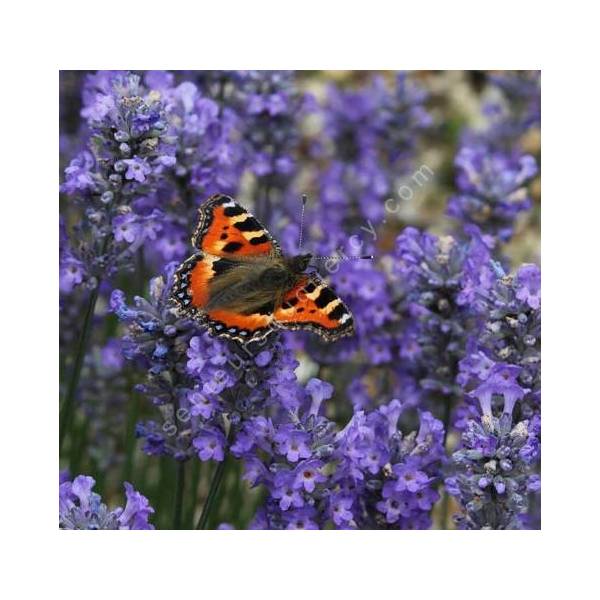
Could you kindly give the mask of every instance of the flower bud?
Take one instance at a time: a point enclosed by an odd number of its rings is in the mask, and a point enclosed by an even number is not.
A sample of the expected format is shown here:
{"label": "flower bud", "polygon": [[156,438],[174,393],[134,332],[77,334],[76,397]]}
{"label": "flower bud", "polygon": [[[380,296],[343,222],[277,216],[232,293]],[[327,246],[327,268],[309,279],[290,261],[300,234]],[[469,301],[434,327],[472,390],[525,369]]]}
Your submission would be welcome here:
{"label": "flower bud", "polygon": [[494,486],[498,494],[502,494],[505,492],[506,488],[504,481],[501,477],[496,477],[494,480]]}
{"label": "flower bud", "polygon": [[493,479],[489,476],[483,476],[478,480],[478,484],[479,488],[484,489],[490,485]]}
{"label": "flower bud", "polygon": [[125,142],[129,141],[130,137],[128,133],[124,131],[120,130],[114,134],[114,139],[118,142]]}
{"label": "flower bud", "polygon": [[177,328],[174,325],[170,324],[166,326],[165,325],[164,331],[163,329],[165,335],[169,337],[175,336],[177,332]]}

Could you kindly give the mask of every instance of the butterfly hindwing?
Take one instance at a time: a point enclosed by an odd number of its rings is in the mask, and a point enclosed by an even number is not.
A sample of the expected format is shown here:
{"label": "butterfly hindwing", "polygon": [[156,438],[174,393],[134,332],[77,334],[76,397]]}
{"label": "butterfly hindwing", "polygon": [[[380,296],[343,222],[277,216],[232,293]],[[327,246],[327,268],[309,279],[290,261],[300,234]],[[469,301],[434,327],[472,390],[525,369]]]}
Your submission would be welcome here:
{"label": "butterfly hindwing", "polygon": [[330,287],[326,285],[318,275],[314,273],[304,276],[297,285],[285,295],[281,307],[276,310],[274,314],[275,325],[289,330],[307,330],[318,334],[328,341],[334,341],[347,335],[351,335],[354,331],[352,315],[346,306]]}
{"label": "butterfly hindwing", "polygon": [[211,309],[209,305],[210,291],[214,286],[215,280],[232,268],[248,268],[245,264],[240,265],[234,261],[225,258],[203,253],[198,253],[185,260],[175,273],[172,297],[181,313],[205,325],[213,335],[220,335],[239,341],[246,341],[262,339],[272,332],[273,312],[274,305],[265,307],[250,314],[222,309]]}
{"label": "butterfly hindwing", "polygon": [[208,199],[199,209],[200,216],[199,223],[192,237],[192,244],[201,251],[218,256],[254,256],[269,255],[280,256],[281,252],[279,246],[263,225],[242,206],[228,196],[221,194],[217,194]]}
{"label": "butterfly hindwing", "polygon": [[273,319],[273,313],[262,313],[242,314],[222,309],[217,309],[208,312],[206,316],[206,324],[210,331],[215,335],[222,335],[240,342],[249,342],[263,339],[276,330],[272,327]]}
{"label": "butterfly hindwing", "polygon": [[202,253],[197,253],[185,260],[174,273],[174,281],[171,296],[179,308],[189,316],[195,317],[199,315],[208,301],[209,282],[215,275],[213,268],[213,264],[218,258],[210,255],[206,255]]}

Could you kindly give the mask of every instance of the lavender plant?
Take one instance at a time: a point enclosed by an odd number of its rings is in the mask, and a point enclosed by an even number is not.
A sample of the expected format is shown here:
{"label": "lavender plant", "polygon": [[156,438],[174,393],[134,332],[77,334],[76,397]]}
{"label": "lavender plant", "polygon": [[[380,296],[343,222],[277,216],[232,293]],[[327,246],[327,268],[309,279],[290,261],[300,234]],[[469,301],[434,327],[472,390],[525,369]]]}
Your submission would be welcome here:
{"label": "lavender plant", "polygon": [[[158,95],[144,87],[138,75],[101,72],[94,76],[88,76],[82,91],[83,103],[82,115],[86,120],[89,133],[87,148],[74,158],[65,170],[65,180],[61,189],[71,201],[70,206],[78,206],[81,213],[73,226],[70,237],[77,240],[76,246],[70,243],[70,250],[65,252],[65,260],[73,265],[73,257],[80,261],[82,274],[76,277],[78,285],[85,280],[94,288],[97,281],[114,274],[117,270],[129,267],[136,250],[147,240],[154,240],[161,216],[157,210],[144,211],[143,199],[155,193],[159,180],[175,163],[175,150],[173,138],[169,136],[165,108]],[[61,281],[67,288],[73,285],[72,269],[64,266],[65,274]]]}
{"label": "lavender plant", "polygon": [[[511,407],[517,398],[509,392],[509,387],[504,383],[491,388],[484,396],[488,399],[481,401],[482,417],[469,420],[461,438],[461,448],[451,456],[456,468],[456,475],[445,480],[448,492],[458,498],[461,508],[455,519],[459,527],[466,529],[519,529],[522,525],[520,518],[528,509],[527,494],[540,491],[540,478],[532,468],[539,456],[539,418],[514,422]],[[503,393],[505,400],[503,411],[500,417],[493,416],[489,401],[490,395],[495,391]]]}
{"label": "lavender plant", "polygon": [[86,119],[89,132],[87,148],[74,158],[65,170],[65,180],[60,190],[72,201],[69,205],[79,209],[71,218],[75,218],[72,231],[64,234],[61,246],[60,289],[68,293],[77,285],[85,284],[90,290],[83,327],[71,370],[71,377],[61,411],[60,444],[68,431],[76,393],[101,281],[130,266],[136,251],[146,239],[155,240],[159,212],[154,210],[148,213],[135,211],[135,201],[154,192],[158,178],[174,163],[174,148],[168,135],[163,106],[157,96],[142,87],[139,76],[101,72],[88,78],[82,91],[83,107],[81,115]]}
{"label": "lavender plant", "polygon": [[102,502],[102,498],[96,493],[92,491],[95,485],[95,481],[91,476],[79,475],[71,481],[64,481],[60,483],[59,492],[59,525],[61,529],[124,529],[129,530],[154,529],[153,525],[149,523],[149,517],[154,511],[146,497],[136,491],[130,483],[125,482],[126,503],[125,507],[118,507],[111,510]]}
{"label": "lavender plant", "polygon": [[541,108],[540,95],[541,75],[540,71],[517,71],[492,74],[489,79],[497,94],[495,98],[485,103],[482,110],[490,119],[483,135],[489,144],[497,148],[513,148],[521,144],[523,136],[539,128],[541,120]]}
{"label": "lavender plant", "polygon": [[428,412],[419,413],[419,429],[404,435],[396,428],[404,407],[397,399],[389,403],[368,414],[358,411],[347,426],[337,436],[338,447],[336,454],[340,462],[334,478],[336,489],[331,497],[329,510],[336,525],[345,527],[350,526],[362,529],[425,529],[431,526],[430,512],[433,506],[440,497],[436,489],[439,469],[444,456],[443,445],[444,433],[443,424]]}
{"label": "lavender plant", "polygon": [[461,148],[454,161],[457,171],[456,185],[459,192],[448,201],[448,214],[456,219],[462,224],[472,224],[478,226],[488,237],[489,243],[504,243],[509,241],[513,235],[516,220],[519,214],[531,209],[531,202],[525,185],[537,172],[537,163],[531,155],[494,150],[482,145],[469,145]]}

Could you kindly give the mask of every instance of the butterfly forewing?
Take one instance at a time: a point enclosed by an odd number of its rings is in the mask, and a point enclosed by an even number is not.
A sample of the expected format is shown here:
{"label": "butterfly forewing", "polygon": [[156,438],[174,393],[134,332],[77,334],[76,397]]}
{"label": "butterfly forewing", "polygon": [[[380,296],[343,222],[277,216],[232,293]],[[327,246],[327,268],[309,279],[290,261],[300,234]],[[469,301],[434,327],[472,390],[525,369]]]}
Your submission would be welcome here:
{"label": "butterfly forewing", "polygon": [[218,194],[213,196],[202,205],[199,211],[200,215],[199,223],[192,237],[192,244],[201,251],[220,256],[263,256],[267,255],[280,256],[281,252],[279,246],[262,224],[242,206],[228,196]]}

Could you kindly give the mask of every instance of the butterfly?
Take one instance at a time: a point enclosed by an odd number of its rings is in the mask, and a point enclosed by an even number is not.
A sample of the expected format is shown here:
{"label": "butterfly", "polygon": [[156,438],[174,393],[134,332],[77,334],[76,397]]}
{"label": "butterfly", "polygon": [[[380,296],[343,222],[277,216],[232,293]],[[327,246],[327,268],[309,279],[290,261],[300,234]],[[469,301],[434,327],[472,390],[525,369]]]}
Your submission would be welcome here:
{"label": "butterfly", "polygon": [[192,237],[192,244],[198,251],[184,261],[175,272],[171,296],[180,313],[206,326],[212,334],[241,342],[253,342],[267,338],[271,334],[282,329],[312,331],[329,342],[354,333],[353,318],[348,308],[329,286],[315,273],[305,272],[312,257],[309,253],[288,257],[283,256],[279,244],[253,215],[229,196],[217,194],[209,198],[199,209],[199,222]]}

